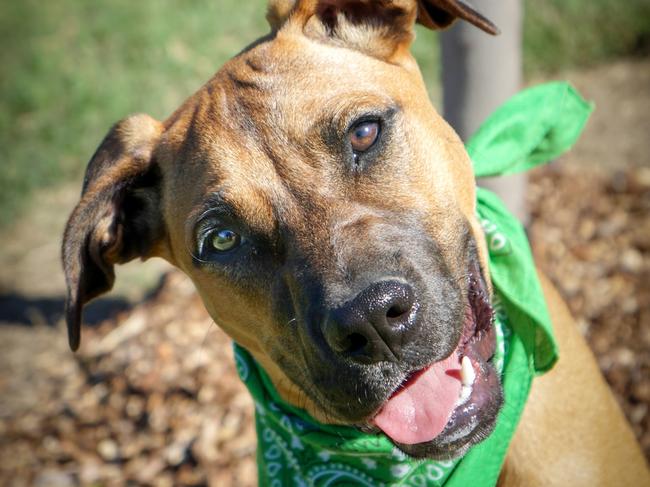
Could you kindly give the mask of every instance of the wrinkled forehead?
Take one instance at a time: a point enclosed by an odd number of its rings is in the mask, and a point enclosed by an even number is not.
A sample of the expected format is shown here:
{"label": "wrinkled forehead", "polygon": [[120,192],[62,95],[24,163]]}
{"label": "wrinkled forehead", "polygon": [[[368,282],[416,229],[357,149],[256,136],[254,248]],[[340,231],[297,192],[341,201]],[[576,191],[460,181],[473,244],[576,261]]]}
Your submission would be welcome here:
{"label": "wrinkled forehead", "polygon": [[[228,62],[190,101],[176,121],[171,122],[172,133],[177,133],[178,153],[189,162],[177,164],[175,177],[198,181],[196,171],[204,171],[200,178],[206,188],[226,183],[238,185],[272,183],[274,178],[281,176],[285,183],[294,179],[304,183],[313,180],[309,173],[328,161],[305,158],[305,153],[325,148],[309,147],[324,139],[323,133],[328,127],[342,131],[354,119],[367,114],[378,114],[386,110],[407,111],[410,117],[417,114],[426,99],[426,92],[418,74],[400,66],[390,64],[346,48],[325,45],[301,36],[278,35],[275,39],[258,44]],[[182,125],[181,130],[173,130],[174,123]],[[245,160],[245,174],[241,171]]]}
{"label": "wrinkled forehead", "polygon": [[[227,63],[217,75],[217,82],[227,85],[222,101],[232,110],[237,111],[262,125],[284,130],[290,127],[298,129],[310,123],[319,123],[323,117],[333,117],[356,107],[362,110],[392,104],[400,105],[411,101],[407,98],[421,92],[424,87],[417,69],[410,70],[400,65],[390,64],[354,50],[323,43],[298,35],[279,34],[275,39],[259,44]],[[302,123],[293,123],[292,117],[298,117]]]}

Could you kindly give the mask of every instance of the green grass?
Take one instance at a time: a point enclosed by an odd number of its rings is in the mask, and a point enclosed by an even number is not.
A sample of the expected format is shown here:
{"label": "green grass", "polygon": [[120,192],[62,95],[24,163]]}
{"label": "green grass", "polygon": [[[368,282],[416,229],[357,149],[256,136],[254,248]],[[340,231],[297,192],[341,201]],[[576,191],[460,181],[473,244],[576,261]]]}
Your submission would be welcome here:
{"label": "green grass", "polygon": [[529,75],[552,72],[569,67],[592,65],[618,56],[635,55],[647,55],[650,51],[650,0],[525,0],[526,10],[524,28],[524,62],[525,72]]}
{"label": "green grass", "polygon": [[58,0],[52,3],[33,0],[17,0],[1,3],[0,8],[0,132],[0,226],[13,220],[19,213],[26,199],[36,196],[34,189],[67,180],[80,179],[87,160],[112,124],[129,113],[146,112],[163,119],[214,73],[216,68],[250,41],[266,31],[262,1],[196,0],[187,3],[173,0]]}
{"label": "green grass", "polygon": [[[112,123],[130,113],[143,111],[162,119],[212,75],[222,63],[249,42],[267,31],[264,19],[265,0],[194,0],[188,3],[177,0],[58,0],[52,3],[29,0],[11,0],[0,5],[0,228],[13,221],[30,198],[38,199],[37,189],[69,180],[80,180],[86,162]],[[635,51],[650,38],[650,2],[643,0],[527,0],[525,56],[527,73],[547,72],[568,66],[592,63]],[[414,50],[421,63],[425,79],[436,97],[439,56],[435,34],[420,29]]]}

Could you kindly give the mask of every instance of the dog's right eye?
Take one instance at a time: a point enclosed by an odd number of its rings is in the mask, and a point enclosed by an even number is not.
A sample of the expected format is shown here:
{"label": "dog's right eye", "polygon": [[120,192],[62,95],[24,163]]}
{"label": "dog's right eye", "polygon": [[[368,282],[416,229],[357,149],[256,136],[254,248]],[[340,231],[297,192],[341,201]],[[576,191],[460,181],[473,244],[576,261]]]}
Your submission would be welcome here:
{"label": "dog's right eye", "polygon": [[229,226],[206,224],[204,229],[198,229],[197,242],[196,258],[198,262],[210,262],[214,260],[221,261],[225,258],[232,256],[248,241],[244,236],[235,229]]}
{"label": "dog's right eye", "polygon": [[218,252],[227,252],[232,250],[241,245],[242,239],[241,235],[229,229],[217,229],[209,234],[206,242],[209,246],[210,250]]}

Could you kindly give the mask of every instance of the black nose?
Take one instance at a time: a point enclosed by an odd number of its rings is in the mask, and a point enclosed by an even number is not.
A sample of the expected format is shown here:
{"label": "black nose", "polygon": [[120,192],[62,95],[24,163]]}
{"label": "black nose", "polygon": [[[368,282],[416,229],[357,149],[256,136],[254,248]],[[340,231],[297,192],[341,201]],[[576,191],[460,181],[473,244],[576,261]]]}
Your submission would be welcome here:
{"label": "black nose", "polygon": [[415,320],[418,307],[413,289],[410,285],[398,281],[390,280],[377,282],[362,291],[354,298],[330,313],[323,325],[323,332],[326,342],[333,351],[342,356],[365,364],[383,361],[395,361],[400,359],[403,346]]}

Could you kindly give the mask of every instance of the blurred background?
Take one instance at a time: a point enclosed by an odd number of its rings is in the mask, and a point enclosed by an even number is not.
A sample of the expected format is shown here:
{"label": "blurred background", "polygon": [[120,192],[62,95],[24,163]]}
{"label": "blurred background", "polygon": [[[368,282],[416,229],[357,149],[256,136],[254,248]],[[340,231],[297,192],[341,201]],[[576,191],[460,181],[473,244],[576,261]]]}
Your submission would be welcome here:
{"label": "blurred background", "polygon": [[[235,375],[229,342],[204,312],[189,282],[157,260],[120,267],[115,291],[88,307],[82,348],[75,356],[68,350],[62,317],[65,287],[58,256],[64,223],[78,198],[85,164],[111,125],[129,113],[146,112],[162,120],[242,47],[266,32],[265,1],[203,0],[110,0],[7,1],[0,3],[0,427],[0,485],[252,485],[256,482],[255,440],[250,399]],[[650,88],[650,1],[644,0],[525,0],[522,45],[524,85],[552,79],[570,80],[597,108],[580,142],[570,154],[531,175],[526,196],[530,216],[529,231],[537,259],[566,298],[646,453],[650,457]],[[419,28],[414,48],[435,106],[442,106],[439,35]]]}

